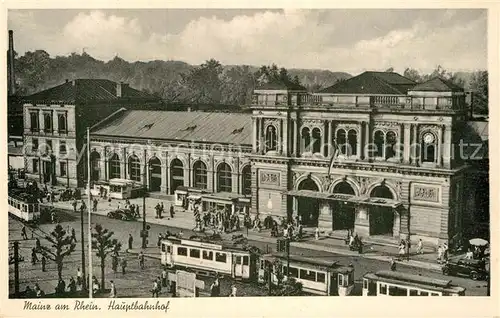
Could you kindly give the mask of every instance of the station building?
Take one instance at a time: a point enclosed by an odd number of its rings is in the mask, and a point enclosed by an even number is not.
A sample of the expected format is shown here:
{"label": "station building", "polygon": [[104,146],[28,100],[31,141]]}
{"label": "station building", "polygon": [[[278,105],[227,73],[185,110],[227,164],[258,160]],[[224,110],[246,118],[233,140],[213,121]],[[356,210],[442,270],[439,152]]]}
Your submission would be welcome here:
{"label": "station building", "polygon": [[169,196],[182,187],[201,190],[213,202],[248,202],[251,214],[279,216],[299,219],[302,224],[329,232],[343,233],[350,228],[360,236],[396,240],[410,236],[434,244],[453,241],[463,235],[474,224],[486,224],[489,218],[488,173],[487,122],[470,122],[467,113],[464,90],[440,78],[418,84],[396,73],[366,72],[311,95],[300,85],[277,82],[265,84],[254,91],[251,113],[216,113],[121,109],[96,124],[91,131],[91,178],[96,181],[117,178],[130,179],[144,184],[151,192]]}

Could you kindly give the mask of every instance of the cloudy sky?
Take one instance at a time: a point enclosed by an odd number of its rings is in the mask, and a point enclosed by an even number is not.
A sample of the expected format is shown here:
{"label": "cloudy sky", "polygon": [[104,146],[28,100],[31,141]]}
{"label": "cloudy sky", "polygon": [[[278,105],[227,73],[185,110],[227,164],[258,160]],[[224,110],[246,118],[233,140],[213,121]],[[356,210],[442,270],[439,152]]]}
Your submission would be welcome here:
{"label": "cloudy sky", "polygon": [[258,65],[274,63],[289,68],[313,68],[356,73],[366,70],[384,70],[392,65],[398,72],[409,66],[427,72],[440,65],[451,71],[487,69],[487,11],[480,9],[445,10],[441,9],[415,10],[355,9],[306,10],[261,10],[169,9],[63,10],[8,10],[8,28],[14,30],[15,50],[21,54],[37,49],[44,49],[52,56],[85,51],[96,58],[107,61],[117,55],[128,61],[169,60],[179,60],[197,65],[210,58],[214,58],[225,64],[243,64]]}

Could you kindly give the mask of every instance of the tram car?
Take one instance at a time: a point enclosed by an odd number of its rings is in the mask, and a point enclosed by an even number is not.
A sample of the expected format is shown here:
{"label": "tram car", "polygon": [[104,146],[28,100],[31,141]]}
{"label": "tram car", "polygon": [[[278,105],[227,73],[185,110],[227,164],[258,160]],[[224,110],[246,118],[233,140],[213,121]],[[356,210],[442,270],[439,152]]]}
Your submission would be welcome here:
{"label": "tram car", "polygon": [[40,217],[40,206],[37,197],[33,195],[27,193],[23,193],[22,190],[9,190],[8,201],[8,212],[15,217],[23,221],[28,222],[32,222],[37,221]]}
{"label": "tram car", "polygon": [[257,265],[257,255],[246,249],[228,245],[210,243],[194,240],[181,239],[173,237],[170,237],[161,241],[161,263],[169,268],[182,268],[194,271],[198,274],[206,276],[210,276],[214,273],[224,276],[228,276],[236,279],[249,280],[256,277]]}
{"label": "tram car", "polygon": [[354,287],[354,270],[353,266],[347,266],[339,265],[336,261],[332,262],[324,260],[311,258],[295,255],[289,255],[289,257],[284,253],[272,253],[260,256],[259,273],[259,282],[267,282],[269,267],[273,273],[271,279],[274,284],[278,279],[276,273],[278,270],[275,266],[282,266],[280,270],[283,275],[283,280],[287,279],[287,265],[289,261],[289,276],[302,284],[302,288],[304,292],[325,296],[346,296],[350,295]]}
{"label": "tram car", "polygon": [[363,296],[465,296],[465,288],[451,284],[451,280],[437,279],[423,276],[400,272],[383,270],[375,273],[369,272],[363,276]]}

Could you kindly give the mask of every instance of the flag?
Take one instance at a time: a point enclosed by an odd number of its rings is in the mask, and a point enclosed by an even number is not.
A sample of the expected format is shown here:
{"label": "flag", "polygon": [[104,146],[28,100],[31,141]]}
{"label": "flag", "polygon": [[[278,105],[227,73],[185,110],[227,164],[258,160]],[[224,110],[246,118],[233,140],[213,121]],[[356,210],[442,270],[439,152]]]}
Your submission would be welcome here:
{"label": "flag", "polygon": [[333,168],[333,165],[340,152],[340,150],[339,146],[336,142],[336,140],[334,140],[333,143],[333,147],[334,149],[332,157],[331,157],[329,166],[328,175],[330,175]]}

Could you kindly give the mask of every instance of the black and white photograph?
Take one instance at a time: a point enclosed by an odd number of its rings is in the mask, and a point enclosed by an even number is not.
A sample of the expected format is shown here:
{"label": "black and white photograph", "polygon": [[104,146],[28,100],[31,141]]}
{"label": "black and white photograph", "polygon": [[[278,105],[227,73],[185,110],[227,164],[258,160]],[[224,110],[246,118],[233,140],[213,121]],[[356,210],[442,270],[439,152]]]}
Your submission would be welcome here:
{"label": "black and white photograph", "polygon": [[[8,187],[3,191],[8,198],[8,259],[8,299],[23,299],[24,309],[37,309],[43,299],[146,298],[160,299],[220,297],[334,296],[490,296],[490,218],[488,8],[313,9],[303,8],[143,8],[41,9],[7,9],[5,35],[6,69]],[[109,299],[104,309],[118,309],[122,301]]]}

